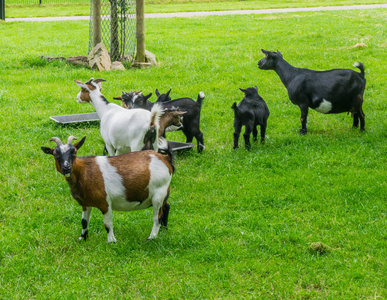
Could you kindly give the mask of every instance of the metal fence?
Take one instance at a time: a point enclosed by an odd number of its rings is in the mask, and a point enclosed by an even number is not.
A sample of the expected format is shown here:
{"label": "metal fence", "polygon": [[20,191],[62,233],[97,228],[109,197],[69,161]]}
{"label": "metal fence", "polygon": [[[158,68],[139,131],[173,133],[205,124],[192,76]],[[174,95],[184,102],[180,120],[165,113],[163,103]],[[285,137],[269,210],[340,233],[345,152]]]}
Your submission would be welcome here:
{"label": "metal fence", "polygon": [[[120,61],[126,63],[130,63],[133,61],[136,45],[136,0],[101,0],[101,6],[100,10],[101,16],[100,32],[101,36],[101,41],[106,47],[110,55],[112,61]],[[93,46],[93,9],[92,0],[90,0],[91,14],[89,29],[89,54]]]}

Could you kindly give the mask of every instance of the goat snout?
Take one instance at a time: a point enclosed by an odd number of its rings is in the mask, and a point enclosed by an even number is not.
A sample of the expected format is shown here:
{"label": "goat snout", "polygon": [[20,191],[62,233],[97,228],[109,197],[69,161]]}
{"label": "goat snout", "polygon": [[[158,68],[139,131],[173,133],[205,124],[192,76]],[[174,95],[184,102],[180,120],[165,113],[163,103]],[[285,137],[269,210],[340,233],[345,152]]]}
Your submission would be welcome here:
{"label": "goat snout", "polygon": [[165,131],[168,132],[178,131],[183,129],[184,127],[182,123],[180,126],[170,125],[172,126],[167,127]]}
{"label": "goat snout", "polygon": [[72,168],[71,164],[67,161],[66,160],[63,164],[61,170],[62,168],[62,174],[66,177],[70,177],[72,169]]}

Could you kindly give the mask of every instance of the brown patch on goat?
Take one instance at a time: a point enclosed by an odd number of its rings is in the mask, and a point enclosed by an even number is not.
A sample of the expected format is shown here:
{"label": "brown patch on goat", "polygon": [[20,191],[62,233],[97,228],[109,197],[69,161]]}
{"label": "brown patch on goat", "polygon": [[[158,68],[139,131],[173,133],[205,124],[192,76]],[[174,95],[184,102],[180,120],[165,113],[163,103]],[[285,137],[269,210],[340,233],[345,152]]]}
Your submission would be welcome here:
{"label": "brown patch on goat", "polygon": [[[123,184],[126,190],[126,200],[129,202],[141,202],[147,199],[149,195],[149,191],[148,186],[150,179],[150,175],[149,164],[151,159],[149,153],[146,155],[144,155],[145,150],[140,152],[134,152],[130,154],[137,154],[135,155],[128,155],[112,157],[109,158],[109,163],[117,169],[117,173],[123,177],[121,178],[130,178],[130,180],[124,180]],[[127,168],[128,164],[132,168]]]}
{"label": "brown patch on goat", "polygon": [[74,199],[82,206],[95,207],[99,209],[103,214],[107,212],[109,206],[106,200],[107,195],[104,188],[104,181],[100,170],[95,160],[96,159],[89,160],[91,159],[75,158],[73,165],[73,169],[70,177],[65,179],[68,181],[71,190],[71,194]]}
{"label": "brown patch on goat", "polygon": [[[90,95],[88,90],[84,88],[81,88],[81,93],[80,98],[82,101],[91,102],[92,102]],[[84,84],[92,91],[96,89],[96,87],[92,84],[90,83],[94,80],[90,79],[89,81]],[[78,84],[82,84],[82,82],[77,80],[74,81],[78,83]],[[101,90],[101,85],[102,84],[98,83],[100,88]]]}

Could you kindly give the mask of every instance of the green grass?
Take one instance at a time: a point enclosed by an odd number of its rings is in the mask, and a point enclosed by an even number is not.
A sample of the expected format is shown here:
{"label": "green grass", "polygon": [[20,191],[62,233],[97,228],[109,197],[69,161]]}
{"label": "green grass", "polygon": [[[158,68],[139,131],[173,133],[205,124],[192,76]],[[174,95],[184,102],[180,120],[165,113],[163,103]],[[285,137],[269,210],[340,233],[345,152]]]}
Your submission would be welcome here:
{"label": "green grass", "polygon": [[[0,299],[117,299],[216,299],[382,299],[387,297],[386,274],[387,123],[386,85],[387,79],[386,24],[387,10],[364,10],[360,11],[212,17],[203,18],[147,20],[146,48],[156,54],[159,64],[158,68],[100,73],[59,62],[51,63],[39,60],[38,55],[61,56],[85,55],[88,47],[88,22],[0,23],[0,79],[0,180],[1,184],[0,237]],[[200,90],[206,94],[201,123],[206,149],[201,155],[192,150],[178,155],[170,196],[171,210],[168,230],[162,230],[155,242],[145,242],[152,226],[152,210],[127,213],[114,212],[116,244],[107,244],[101,213],[94,211],[90,227],[90,238],[86,243],[76,241],[81,231],[81,207],[72,199],[66,182],[55,169],[53,158],[44,154],[39,147],[54,144],[48,141],[53,135],[65,140],[69,135],[88,137],[79,155],[100,155],[104,146],[97,123],[61,127],[48,119],[53,115],[92,112],[93,107],[76,103],[77,87],[72,79],[86,80],[91,77],[104,77],[103,93],[109,99],[124,91],[142,89],[145,93],[172,88],[172,96],[196,96]],[[300,110],[288,100],[286,91],[275,72],[258,70],[256,63],[262,57],[261,48],[281,51],[286,59],[295,66],[317,69],[350,68],[355,61],[362,61],[366,68],[367,87],[365,94],[366,133],[351,129],[351,117],[345,114],[323,115],[311,110],[307,136],[298,136]],[[232,150],[233,121],[232,102],[241,100],[243,94],[237,89],[256,85],[271,110],[265,145],[255,144],[250,152],[243,149]],[[327,252],[321,255],[309,249],[318,241],[326,245]],[[184,142],[182,133],[173,133],[169,138]],[[356,48],[352,46],[364,42],[368,47]]]}
{"label": "green grass", "polygon": [[[305,7],[330,6],[364,4],[374,4],[385,3],[385,0],[306,0],[302,1],[290,0],[277,0],[273,1],[255,0],[249,0],[239,1],[233,0],[229,1],[209,0],[208,1],[196,0],[145,0],[145,9],[146,13],[166,13],[171,12],[206,11],[233,10],[261,9],[274,8]],[[83,0],[79,0],[79,4],[70,4],[72,3],[62,4],[24,5],[11,4],[8,0],[5,11],[6,18],[41,17],[70,16],[86,16],[90,15],[90,1]]]}

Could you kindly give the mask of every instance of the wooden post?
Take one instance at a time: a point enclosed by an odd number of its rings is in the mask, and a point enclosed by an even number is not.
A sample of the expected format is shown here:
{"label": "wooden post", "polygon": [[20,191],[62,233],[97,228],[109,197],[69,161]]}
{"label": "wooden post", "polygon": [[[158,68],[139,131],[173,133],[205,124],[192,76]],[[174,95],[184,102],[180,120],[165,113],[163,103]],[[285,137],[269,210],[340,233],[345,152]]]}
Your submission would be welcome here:
{"label": "wooden post", "polygon": [[110,10],[110,56],[112,61],[116,61],[120,60],[119,46],[118,29],[118,5],[117,0],[109,0],[110,2],[111,9]]}
{"label": "wooden post", "polygon": [[150,62],[146,62],[145,51],[145,10],[144,8],[145,4],[145,0],[136,0],[136,33],[137,45],[136,58],[134,62],[133,62],[131,66],[137,68],[145,68],[153,66]]}
{"label": "wooden post", "polygon": [[92,19],[93,27],[93,47],[94,47],[99,43],[101,42],[101,1],[99,0],[93,0],[93,4],[92,2],[93,8],[93,21]]}
{"label": "wooden post", "polygon": [[145,61],[145,11],[145,3],[144,5],[145,0],[136,0],[136,28],[137,48],[137,52],[136,61],[140,63],[146,62]]}

